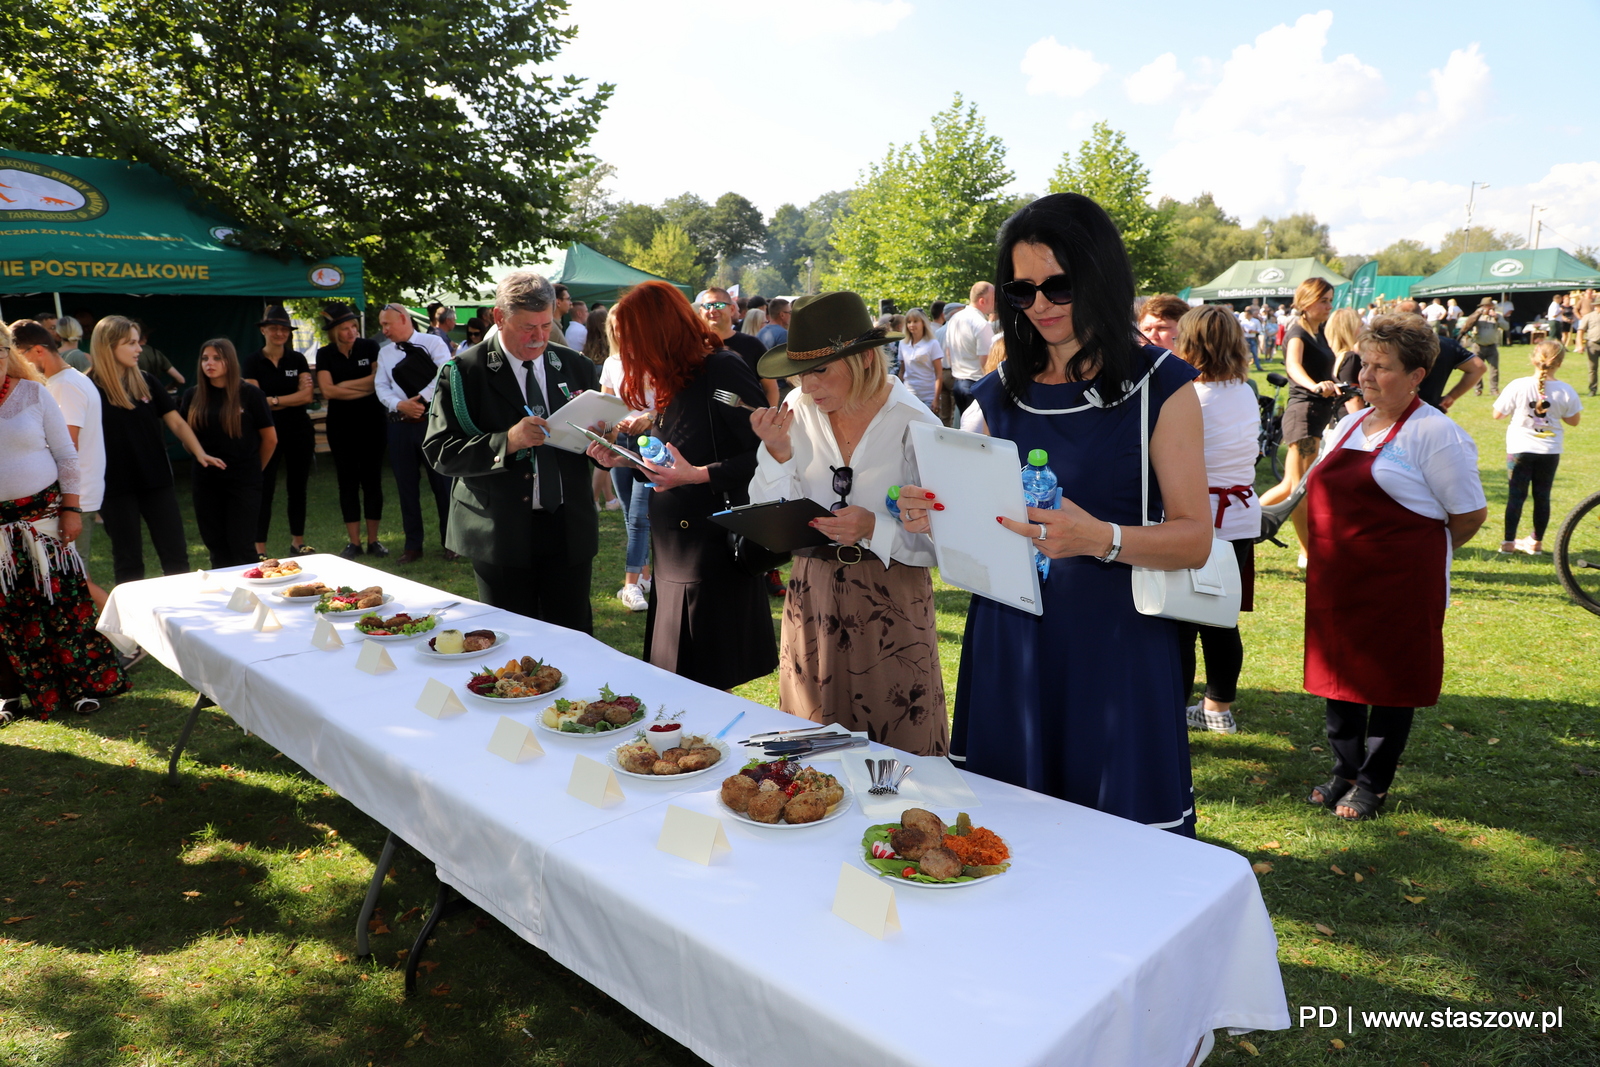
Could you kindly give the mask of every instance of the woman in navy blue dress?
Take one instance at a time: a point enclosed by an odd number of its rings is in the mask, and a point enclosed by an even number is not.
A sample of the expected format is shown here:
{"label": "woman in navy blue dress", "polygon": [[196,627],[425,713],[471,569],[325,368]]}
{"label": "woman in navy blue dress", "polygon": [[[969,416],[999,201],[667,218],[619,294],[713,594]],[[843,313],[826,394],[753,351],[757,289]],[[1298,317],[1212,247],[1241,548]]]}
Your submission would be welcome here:
{"label": "woman in navy blue dress", "polygon": [[[1040,617],[974,596],[963,643],[950,754],[966,769],[1152,826],[1194,836],[1194,811],[1176,622],[1138,613],[1131,597],[1131,566],[1174,570],[1205,564],[1211,540],[1200,406],[1191,384],[1195,371],[1162,349],[1141,344],[1133,322],[1134,281],[1124,247],[1112,221],[1095,202],[1073,193],[1040,198],[1011,217],[1001,232],[997,271],[1007,360],[978,383],[974,395],[987,433],[1014,441],[1021,455],[1044,448],[1062,489],[1061,510],[1028,509],[1029,523],[999,520],[1051,558]],[[1139,388],[1149,388],[1150,526],[1141,525]],[[926,532],[925,493],[903,488],[900,505],[909,531]]]}

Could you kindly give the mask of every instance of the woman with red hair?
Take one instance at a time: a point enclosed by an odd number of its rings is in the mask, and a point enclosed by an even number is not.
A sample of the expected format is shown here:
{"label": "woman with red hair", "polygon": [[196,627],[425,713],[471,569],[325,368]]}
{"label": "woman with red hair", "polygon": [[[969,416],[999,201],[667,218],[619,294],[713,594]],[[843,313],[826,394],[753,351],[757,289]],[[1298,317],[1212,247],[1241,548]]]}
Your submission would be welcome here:
{"label": "woman with red hair", "polygon": [[[655,413],[650,435],[664,442],[674,462],[670,467],[647,463],[644,472],[656,487],[649,507],[656,575],[650,591],[644,658],[656,666],[716,688],[729,689],[772,672],[779,663],[763,576],[744,570],[733,558],[726,529],[710,521],[711,513],[748,502],[748,485],[755,469],[760,441],[751,428],[748,412],[714,401],[712,392],[726,389],[758,408],[767,401],[760,382],[742,357],[726,349],[674,286],[661,282],[644,282],[622,297],[609,314],[623,370],[620,395],[633,411],[649,408]],[[623,462],[597,445],[588,454],[608,467]],[[654,404],[646,399],[653,387]]]}

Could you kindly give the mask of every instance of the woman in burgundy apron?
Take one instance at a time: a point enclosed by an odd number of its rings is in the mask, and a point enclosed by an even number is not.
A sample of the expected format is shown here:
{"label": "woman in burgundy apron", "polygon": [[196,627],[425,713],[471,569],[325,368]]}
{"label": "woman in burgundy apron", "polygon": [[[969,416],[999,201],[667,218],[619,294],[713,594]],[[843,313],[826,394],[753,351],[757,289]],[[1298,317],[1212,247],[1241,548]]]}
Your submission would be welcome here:
{"label": "woman in burgundy apron", "polygon": [[[1309,530],[1304,668],[1305,690],[1327,699],[1327,734],[1336,759],[1332,777],[1307,798],[1349,820],[1369,818],[1382,806],[1409,734],[1415,708],[1437,703],[1443,675],[1443,622],[1448,594],[1448,561],[1451,550],[1471,537],[1487,516],[1486,507],[1454,514],[1431,483],[1416,486],[1432,494],[1445,519],[1428,517],[1397,501],[1374,477],[1373,468],[1412,418],[1440,418],[1415,395],[1438,350],[1437,340],[1416,315],[1376,318],[1358,343],[1364,361],[1359,381],[1371,409],[1352,418],[1333,449],[1313,470],[1307,489]],[[1406,634],[1403,643],[1376,635],[1372,624],[1381,618],[1383,634]],[[1370,449],[1345,446],[1358,433],[1365,435]],[[1475,461],[1470,472],[1454,473],[1476,478]]]}

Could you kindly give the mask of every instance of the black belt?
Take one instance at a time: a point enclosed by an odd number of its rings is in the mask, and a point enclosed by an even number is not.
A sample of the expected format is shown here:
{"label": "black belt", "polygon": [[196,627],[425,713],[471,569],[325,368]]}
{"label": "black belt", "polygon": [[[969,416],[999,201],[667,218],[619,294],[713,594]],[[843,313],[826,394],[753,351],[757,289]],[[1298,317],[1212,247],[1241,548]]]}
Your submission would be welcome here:
{"label": "black belt", "polygon": [[862,549],[860,545],[829,545],[824,547],[799,549],[793,552],[793,556],[818,559],[827,562],[835,562],[849,565],[863,562],[867,559],[876,557]]}

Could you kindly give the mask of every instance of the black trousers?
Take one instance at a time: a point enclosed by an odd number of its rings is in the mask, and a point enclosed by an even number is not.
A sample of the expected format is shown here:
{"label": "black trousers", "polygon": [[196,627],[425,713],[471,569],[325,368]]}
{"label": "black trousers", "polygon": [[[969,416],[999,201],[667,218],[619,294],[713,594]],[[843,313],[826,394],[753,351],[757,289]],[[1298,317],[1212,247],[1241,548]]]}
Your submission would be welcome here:
{"label": "black trousers", "polygon": [[413,422],[388,422],[388,455],[395,477],[406,550],[422,550],[424,542],[424,527],[422,518],[419,477],[425,473],[436,503],[440,541],[445,542],[452,479],[434,471],[423,454],[422,445],[426,431],[426,421]]}
{"label": "black trousers", "polygon": [[1509,489],[1504,518],[1505,541],[1514,541],[1530,486],[1533,497],[1533,539],[1542,541],[1550,520],[1550,495],[1561,454],[1520,453],[1508,456]]}
{"label": "black trousers", "polygon": [[262,475],[255,542],[265,543],[268,537],[279,467],[286,470],[288,524],[291,536],[304,536],[307,507],[307,485],[314,457],[314,432],[308,420],[297,419],[278,426],[278,443]]}
{"label": "black trousers", "polygon": [[261,492],[260,484],[239,484],[229,479],[203,476],[197,471],[193,484],[193,499],[198,533],[209,553],[211,568],[215,569],[256,563],[255,532]]}
{"label": "black trousers", "polygon": [[387,422],[382,420],[352,420],[338,417],[331,410],[326,421],[328,443],[336,471],[339,502],[343,523],[355,523],[363,519],[380,520],[383,512],[383,470],[388,448]]}
{"label": "black trousers", "polygon": [[175,486],[170,484],[156,489],[116,492],[107,491],[100,509],[107,535],[111,538],[115,582],[136,581],[145,578],[141,518],[148,529],[165,575],[185,573],[189,570],[186,541]]}
{"label": "black trousers", "polygon": [[[589,634],[593,632],[591,592],[592,559],[574,564],[567,559],[565,525],[559,509],[555,512],[535,511],[532,543],[538,554],[530,554],[528,567],[512,567],[472,561],[479,600],[505,610]],[[590,506],[586,500],[580,504],[568,506]]]}
{"label": "black trousers", "polygon": [[1178,626],[1181,666],[1185,680],[1184,697],[1186,703],[1193,691],[1196,672],[1195,640],[1200,640],[1206,671],[1206,687],[1204,696],[1218,703],[1232,704],[1237,696],[1237,682],[1241,672],[1244,654],[1241,635],[1237,627],[1227,628],[1180,622]]}
{"label": "black trousers", "polygon": [[1371,706],[1352,702],[1328,699],[1327,703],[1326,724],[1327,735],[1336,759],[1333,773],[1341,778],[1354,780],[1375,794],[1384,794],[1391,786],[1413,722],[1414,708],[1407,707]]}

